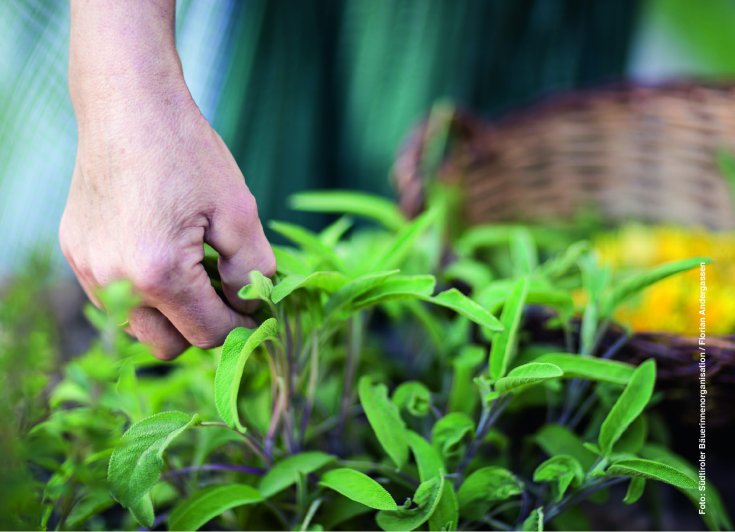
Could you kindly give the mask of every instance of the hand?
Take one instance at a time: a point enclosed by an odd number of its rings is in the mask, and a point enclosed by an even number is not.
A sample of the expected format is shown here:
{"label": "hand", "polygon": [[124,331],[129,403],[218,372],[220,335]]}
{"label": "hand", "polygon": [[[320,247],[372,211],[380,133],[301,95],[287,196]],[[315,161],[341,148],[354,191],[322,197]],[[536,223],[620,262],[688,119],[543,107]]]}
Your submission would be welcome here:
{"label": "hand", "polygon": [[[249,271],[258,270],[270,277],[275,271],[275,259],[258,217],[256,204],[231,153],[197,108],[179,75],[154,76],[146,69],[141,77],[80,76],[70,67],[70,85],[79,125],[78,153],[67,204],[60,226],[60,241],[63,252],[86,292],[94,302],[97,288],[117,279],[130,279],[143,303],[130,314],[129,329],[138,339],[151,345],[157,358],[173,359],[190,344],[206,348],[220,344],[228,332],[237,325],[254,326],[252,320],[233,309],[246,312],[245,302],[238,299],[237,291],[249,281]],[[205,241],[220,253],[219,269],[228,306],[215,292],[201,263]]]}

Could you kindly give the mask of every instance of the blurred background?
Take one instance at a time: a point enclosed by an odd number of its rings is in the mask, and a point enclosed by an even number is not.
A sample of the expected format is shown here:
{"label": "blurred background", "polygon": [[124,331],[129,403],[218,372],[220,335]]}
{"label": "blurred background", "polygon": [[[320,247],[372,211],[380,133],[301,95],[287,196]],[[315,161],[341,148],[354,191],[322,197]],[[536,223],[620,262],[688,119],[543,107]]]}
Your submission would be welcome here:
{"label": "blurred background", "polygon": [[[491,119],[552,93],[624,79],[652,83],[681,78],[720,80],[735,74],[735,3],[728,0],[711,0],[704,6],[685,0],[624,0],[604,3],[575,0],[412,1],[320,0],[301,2],[258,0],[178,1],[177,40],[187,82],[199,106],[233,151],[257,198],[263,218],[305,221],[287,207],[285,199],[294,190],[342,187],[392,194],[388,173],[402,141],[437,100],[446,98]],[[23,269],[32,251],[46,251],[58,275],[69,276],[55,238],[73,166],[76,140],[75,123],[66,84],[69,20],[68,2],[11,0],[0,3],[0,230],[3,251],[0,255],[0,279]]]}

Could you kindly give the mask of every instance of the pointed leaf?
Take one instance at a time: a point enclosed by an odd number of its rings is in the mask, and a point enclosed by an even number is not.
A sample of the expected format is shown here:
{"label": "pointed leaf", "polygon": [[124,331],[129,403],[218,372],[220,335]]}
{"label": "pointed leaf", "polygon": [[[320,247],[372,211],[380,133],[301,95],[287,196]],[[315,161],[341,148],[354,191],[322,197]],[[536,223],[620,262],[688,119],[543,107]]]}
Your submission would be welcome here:
{"label": "pointed leaf", "polygon": [[579,461],[582,466],[585,470],[589,470],[596,459],[596,455],[585,448],[579,437],[564,426],[553,424],[547,424],[536,434],[535,439],[541,448],[550,456],[565,454],[570,455]]}
{"label": "pointed leaf", "polygon": [[292,208],[303,211],[348,214],[358,216],[373,220],[392,230],[398,230],[408,222],[396,204],[380,196],[351,191],[331,190],[322,190],[320,191],[311,191],[294,194],[289,199]]}
{"label": "pointed leaf", "polygon": [[556,496],[556,501],[560,500],[570,485],[576,487],[582,484],[584,477],[584,472],[581,465],[576,459],[569,455],[556,455],[545,461],[536,468],[533,478],[535,482],[555,482],[557,487]]}
{"label": "pointed leaf", "polygon": [[443,489],[445,481],[443,476],[439,476],[421,483],[414,494],[413,502],[417,507],[409,508],[400,507],[397,511],[382,511],[377,514],[376,519],[378,524],[383,530],[390,531],[409,531],[414,530],[423,524],[431,517],[435,510],[443,493]]}
{"label": "pointed leaf", "polygon": [[299,226],[283,222],[272,221],[269,225],[271,229],[295,243],[308,253],[326,262],[329,266],[338,270],[342,270],[343,265],[341,260],[334,251],[334,250],[322,242],[317,235],[310,231]]}
{"label": "pointed leaf", "polygon": [[633,504],[639,500],[643,494],[645,489],[645,479],[641,477],[633,477],[630,482],[625,496],[623,502],[628,505]]}
{"label": "pointed leaf", "polygon": [[499,379],[495,384],[495,389],[502,394],[520,389],[552,379],[561,377],[565,374],[558,366],[549,363],[535,362],[531,362],[515,368],[506,376]]}
{"label": "pointed leaf", "polygon": [[487,513],[493,503],[504,500],[523,493],[523,486],[511,472],[501,467],[493,466],[479,468],[468,476],[460,487],[457,496],[462,515],[474,519],[479,518]]}
{"label": "pointed leaf", "polygon": [[564,373],[564,378],[578,378],[624,385],[628,383],[635,369],[633,365],[621,362],[581,355],[565,353],[550,353],[537,358],[537,362],[551,363],[561,368]]}
{"label": "pointed leaf", "polygon": [[359,398],[369,423],[377,439],[387,454],[399,470],[404,466],[408,458],[407,432],[397,406],[388,399],[386,386],[382,384],[374,384],[369,376],[364,376],[359,380],[358,389]]}
{"label": "pointed leaf", "polygon": [[425,299],[433,293],[436,283],[435,278],[431,275],[418,275],[406,276],[396,275],[387,279],[380,285],[365,293],[355,300],[353,308],[363,308],[390,301],[404,299]]}
{"label": "pointed leaf", "polygon": [[401,266],[407,257],[415,247],[417,241],[428,228],[436,219],[439,213],[438,209],[432,209],[419,216],[409,224],[401,229],[387,248],[383,250],[372,265],[372,270],[387,270]]}
{"label": "pointed leaf", "polygon": [[655,362],[651,358],[639,366],[634,372],[629,382],[603,422],[601,427],[598,441],[602,453],[609,455],[612,451],[614,445],[630,425],[643,411],[650,400],[654,389],[656,374]]}
{"label": "pointed leaf", "polygon": [[652,460],[638,459],[626,459],[614,463],[607,469],[607,474],[611,476],[622,476],[633,477],[656,480],[660,482],[664,482],[683,489],[697,489],[697,478],[689,476],[675,468],[666,464]]}
{"label": "pointed leaf", "polygon": [[431,393],[422,383],[415,381],[408,381],[399,385],[394,391],[392,397],[392,401],[400,408],[407,410],[410,414],[418,417],[422,417],[428,414],[431,406]]}
{"label": "pointed leaf", "polygon": [[307,475],[314,472],[335,460],[335,458],[325,453],[313,451],[314,452],[306,452],[290,456],[282,460],[272,467],[265,476],[261,479],[258,490],[264,498],[269,498],[279,492],[297,482],[299,475]]}
{"label": "pointed leaf", "polygon": [[489,331],[502,331],[504,326],[489,312],[455,288],[452,288],[426,300],[433,303],[450,309],[465,317]]}
{"label": "pointed leaf", "polygon": [[327,472],[323,475],[319,484],[335,491],[354,501],[374,509],[381,510],[396,511],[398,507],[393,498],[379,483],[363,473],[350,468],[339,468]]}
{"label": "pointed leaf", "polygon": [[169,530],[179,530],[184,531],[197,530],[211,520],[228,510],[236,507],[260,502],[264,499],[255,488],[242,484],[228,484],[230,485],[214,486],[203,489],[176,506],[171,512],[168,518]]}
{"label": "pointed leaf", "polygon": [[271,280],[263,275],[260,271],[255,270],[250,272],[250,284],[243,287],[238,291],[238,296],[242,299],[257,299],[268,302],[271,302],[271,293],[273,289],[273,284]]}
{"label": "pointed leaf", "polygon": [[670,262],[656,267],[651,270],[631,277],[618,284],[608,295],[604,300],[602,307],[602,312],[604,316],[610,316],[616,307],[635,294],[639,292],[647,287],[673,275],[686,271],[701,265],[710,263],[711,259],[700,257],[692,258]]}
{"label": "pointed leaf", "polygon": [[214,388],[215,404],[218,413],[228,426],[235,428],[242,432],[247,429],[240,423],[237,406],[238,393],[245,365],[252,352],[267,340],[278,337],[278,322],[271,317],[254,330],[241,327],[234,329],[227,337],[223,346],[220,361],[216,371]]}
{"label": "pointed leaf", "polygon": [[329,293],[334,292],[343,286],[348,282],[348,278],[336,271],[317,271],[307,276],[295,275],[290,275],[281,280],[273,289],[271,295],[273,303],[278,303],[297,290],[309,288],[317,289]]}
{"label": "pointed leaf", "polygon": [[131,510],[138,521],[147,528],[152,526],[154,517],[149,492],[158,481],[164,465],[163,453],[173,440],[198,420],[198,415],[191,416],[182,412],[172,411],[153,415],[134,424],[124,433],[119,443],[112,452],[108,468],[108,479],[113,497],[123,506]]}
{"label": "pointed leaf", "polygon": [[325,315],[330,316],[337,316],[349,306],[354,300],[375,288],[380,286],[389,278],[397,274],[400,270],[391,270],[375,272],[360,276],[347,283],[331,295],[324,308]]}
{"label": "pointed leaf", "polygon": [[522,278],[516,284],[509,298],[504,305],[500,320],[503,328],[501,332],[493,334],[490,357],[490,373],[491,379],[496,380],[504,376],[517,348],[517,337],[522,317],[528,286],[527,278]]}

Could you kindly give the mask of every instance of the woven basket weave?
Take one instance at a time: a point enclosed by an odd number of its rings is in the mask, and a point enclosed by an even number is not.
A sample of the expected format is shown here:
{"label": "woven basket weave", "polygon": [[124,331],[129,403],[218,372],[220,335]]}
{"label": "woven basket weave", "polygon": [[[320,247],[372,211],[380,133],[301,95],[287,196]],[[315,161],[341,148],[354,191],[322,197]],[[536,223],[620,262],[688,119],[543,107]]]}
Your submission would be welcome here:
{"label": "woven basket weave", "polygon": [[[458,184],[463,198],[463,214],[468,224],[502,221],[544,221],[550,219],[568,219],[580,210],[591,207],[612,222],[628,219],[686,225],[700,225],[713,229],[735,229],[735,211],[729,187],[718,166],[717,157],[719,150],[735,151],[735,86],[714,86],[671,84],[657,87],[619,86],[558,96],[493,124],[484,122],[466,113],[456,112],[451,118],[449,135],[452,145],[439,171],[440,180]],[[426,120],[411,136],[394,167],[394,177],[404,211],[412,215],[422,208],[424,179],[420,172],[425,140],[433,134],[433,124]]]}
{"label": "woven basket weave", "polygon": [[[558,96],[492,124],[466,113],[453,110],[451,116],[426,120],[413,132],[395,164],[393,174],[403,211],[412,216],[423,208],[426,179],[421,170],[432,141],[443,128],[447,133],[447,148],[434,178],[459,185],[461,207],[458,211],[467,225],[512,221],[535,222],[570,220],[576,213],[590,207],[612,223],[632,220],[729,230],[735,228],[735,211],[731,192],[717,162],[719,150],[735,151],[735,86],[671,85],[653,87],[619,86]],[[698,374],[698,339],[653,332],[642,332],[632,335],[619,357],[636,363],[646,358],[656,358],[659,368],[659,383],[668,393],[670,411],[677,410],[693,420],[697,416],[692,399]],[[711,388],[710,407],[718,406],[713,420],[722,425],[735,420],[735,411],[724,406],[735,400],[735,336],[710,339],[708,370]]]}

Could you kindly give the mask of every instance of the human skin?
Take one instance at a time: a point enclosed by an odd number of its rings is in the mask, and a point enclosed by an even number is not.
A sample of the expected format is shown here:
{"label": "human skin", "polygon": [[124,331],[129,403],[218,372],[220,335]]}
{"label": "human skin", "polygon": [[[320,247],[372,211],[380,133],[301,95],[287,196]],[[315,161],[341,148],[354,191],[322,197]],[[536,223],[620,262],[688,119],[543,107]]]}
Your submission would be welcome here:
{"label": "human skin", "polygon": [[[152,348],[155,356],[171,360],[190,345],[207,348],[220,344],[232,327],[255,325],[247,315],[248,303],[237,298],[237,290],[249,282],[249,272],[256,269],[269,276],[275,272],[275,259],[259,220],[255,199],[248,189],[243,176],[227,147],[201,114],[186,87],[174,39],[175,0],[71,0],[69,88],[78,123],[78,151],[68,199],[59,229],[60,247],[89,298],[97,305],[97,289],[117,279],[129,279],[142,302],[129,317],[129,331]],[[201,263],[205,241],[220,253],[219,270],[227,303],[216,294]]]}

